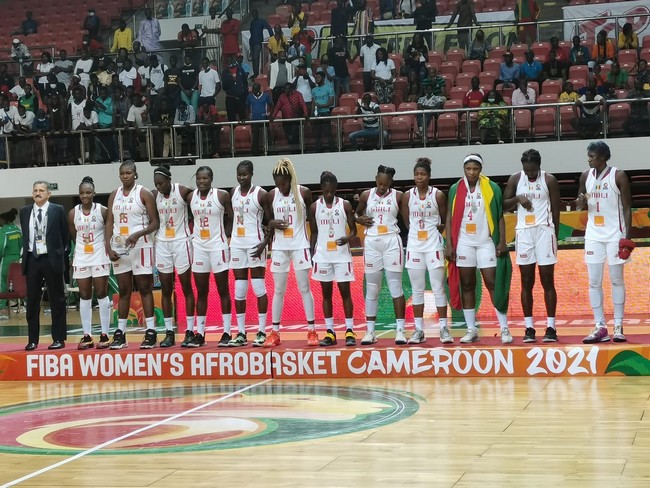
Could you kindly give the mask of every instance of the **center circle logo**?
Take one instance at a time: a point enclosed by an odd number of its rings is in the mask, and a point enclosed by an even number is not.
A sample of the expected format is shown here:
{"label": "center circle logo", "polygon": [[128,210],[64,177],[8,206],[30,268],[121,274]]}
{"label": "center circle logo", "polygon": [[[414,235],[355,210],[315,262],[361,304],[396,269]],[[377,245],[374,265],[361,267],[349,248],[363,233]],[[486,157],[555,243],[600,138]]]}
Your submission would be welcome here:
{"label": "center circle logo", "polygon": [[[421,398],[411,393],[378,388],[319,385],[296,385],[276,383],[261,385],[240,393],[242,385],[185,385],[100,394],[84,394],[45,401],[24,403],[0,408],[0,430],[3,434],[0,444],[0,452],[19,454],[36,454],[73,455],[125,436],[95,453],[105,455],[162,453],[230,449],[277,444],[331,437],[379,427],[403,420],[418,411]],[[214,401],[221,397],[227,397],[208,406],[163,422],[164,420]],[[139,429],[144,429],[134,435],[127,435]]]}

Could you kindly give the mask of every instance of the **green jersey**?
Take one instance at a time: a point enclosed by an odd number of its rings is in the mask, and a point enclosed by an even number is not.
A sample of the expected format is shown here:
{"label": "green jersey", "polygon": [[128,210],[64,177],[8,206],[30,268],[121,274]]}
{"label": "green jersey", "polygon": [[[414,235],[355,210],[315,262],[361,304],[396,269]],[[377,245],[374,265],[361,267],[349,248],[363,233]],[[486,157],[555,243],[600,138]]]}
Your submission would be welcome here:
{"label": "green jersey", "polygon": [[15,224],[11,223],[0,227],[0,257],[15,256],[20,256],[22,253],[22,234],[19,228]]}

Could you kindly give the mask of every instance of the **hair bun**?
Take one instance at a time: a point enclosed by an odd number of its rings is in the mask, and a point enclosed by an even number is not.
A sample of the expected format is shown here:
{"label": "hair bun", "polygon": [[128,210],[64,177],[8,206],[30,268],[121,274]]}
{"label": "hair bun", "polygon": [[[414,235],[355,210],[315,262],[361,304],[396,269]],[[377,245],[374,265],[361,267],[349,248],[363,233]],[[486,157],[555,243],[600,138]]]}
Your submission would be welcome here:
{"label": "hair bun", "polygon": [[81,181],[82,185],[84,183],[89,183],[93,185],[94,185],[94,181],[92,177],[90,176],[84,176]]}

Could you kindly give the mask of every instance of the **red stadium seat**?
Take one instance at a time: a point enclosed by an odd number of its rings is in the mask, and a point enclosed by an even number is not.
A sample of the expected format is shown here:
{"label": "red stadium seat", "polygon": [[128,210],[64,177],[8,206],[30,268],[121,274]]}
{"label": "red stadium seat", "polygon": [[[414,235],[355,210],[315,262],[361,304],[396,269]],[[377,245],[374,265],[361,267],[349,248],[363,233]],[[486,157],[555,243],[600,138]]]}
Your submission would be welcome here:
{"label": "red stadium seat", "polygon": [[397,76],[395,80],[394,87],[394,94],[404,94],[408,85],[408,78],[406,77],[401,77]]}
{"label": "red stadium seat", "polygon": [[345,106],[349,107],[352,111],[356,111],[357,104],[360,97],[357,93],[349,93],[340,95],[338,106]]}
{"label": "red stadium seat", "polygon": [[437,121],[438,137],[438,141],[457,141],[459,138],[459,118],[457,112],[452,112],[450,113],[441,113]]}
{"label": "red stadium seat", "polygon": [[251,129],[249,125],[237,125],[234,130],[235,150],[237,152],[245,152],[250,151],[252,141],[251,136]]}
{"label": "red stadium seat", "polygon": [[478,76],[470,73],[466,73],[462,72],[464,73],[460,73],[456,79],[456,86],[469,87],[467,88],[471,87],[471,80],[474,76]]}
{"label": "red stadium seat", "polygon": [[443,106],[443,109],[448,110],[460,109],[464,107],[463,106],[462,101],[453,99],[446,100]]}
{"label": "red stadium seat", "polygon": [[568,73],[568,78],[573,80],[574,79],[579,79],[583,81],[583,86],[587,85],[589,70],[588,66],[582,65],[576,65],[570,67]]}
{"label": "red stadium seat", "polygon": [[488,59],[494,59],[499,61],[499,63],[503,61],[503,56],[507,51],[506,47],[502,46],[496,46],[490,51],[488,55]]}
{"label": "red stadium seat", "polygon": [[402,64],[403,64],[403,59],[402,54],[398,53],[391,53],[388,55],[390,59],[394,61],[396,73],[399,76]]}
{"label": "red stadium seat", "polygon": [[450,100],[458,100],[462,101],[464,98],[466,94],[469,89],[466,87],[460,86],[452,87],[452,88],[450,92]]}
{"label": "red stadium seat", "polygon": [[534,125],[534,136],[555,136],[556,132],[556,109],[553,107],[543,107],[535,110],[534,117],[535,122]]}
{"label": "red stadium seat", "polygon": [[459,72],[459,64],[453,61],[449,61],[442,63],[438,71],[440,75],[448,74],[452,76],[454,80],[458,76]]}
{"label": "red stadium seat", "polygon": [[527,136],[531,134],[532,122],[532,115],[530,110],[526,109],[514,110],[515,127],[517,135]]}
{"label": "red stadium seat", "polygon": [[558,94],[552,93],[545,93],[540,95],[539,95],[537,99],[537,103],[541,104],[554,103],[558,103],[558,98],[559,98]]}
{"label": "red stadium seat", "polygon": [[528,49],[528,46],[524,44],[515,44],[511,46],[510,51],[516,59],[518,57],[524,58],[525,54],[525,53]]}
{"label": "red stadium seat", "polygon": [[414,120],[412,116],[408,115],[403,116],[392,117],[389,123],[390,138],[391,144],[398,144],[411,143],[411,139],[413,132],[413,124]]}
{"label": "red stadium seat", "polygon": [[418,110],[418,106],[417,103],[413,102],[403,102],[397,107],[397,111],[399,112],[403,112],[412,111]]}
{"label": "red stadium seat", "polygon": [[498,74],[500,70],[500,66],[503,61],[502,59],[497,59],[489,58],[491,59],[486,59],[483,64],[483,72],[493,72]]}
{"label": "red stadium seat", "polygon": [[354,79],[355,80],[351,80],[350,84],[351,94],[355,94],[360,98],[362,97],[365,92],[365,89],[364,84],[362,80]]}
{"label": "red stadium seat", "polygon": [[349,137],[350,133],[364,129],[363,128],[363,123],[361,119],[356,120],[354,119],[348,119],[343,122],[343,127],[344,143],[349,143]]}
{"label": "red stadium seat", "polygon": [[562,136],[567,135],[573,135],[578,133],[574,128],[571,123],[575,118],[574,111],[573,107],[569,106],[561,106],[560,109],[560,130]]}
{"label": "red stadium seat", "polygon": [[447,51],[446,56],[446,62],[455,62],[458,66],[462,65],[465,58],[465,50],[456,48],[452,48]]}
{"label": "red stadium seat", "polygon": [[455,84],[455,78],[456,77],[451,74],[447,73],[444,73],[440,75],[445,81],[445,89],[444,87],[445,92],[443,95],[448,97],[451,89]]}
{"label": "red stadium seat", "polygon": [[625,121],[629,118],[630,112],[630,105],[627,103],[617,103],[609,106],[608,111],[608,125],[607,129],[609,134],[616,133],[623,133],[623,125]]}
{"label": "red stadium seat", "polygon": [[542,88],[541,90],[543,94],[552,93],[559,95],[561,93],[562,89],[563,82],[560,80],[545,80],[542,84]]}
{"label": "red stadium seat", "polygon": [[480,84],[483,85],[489,85],[491,90],[494,86],[494,83],[498,77],[498,70],[497,72],[489,71],[484,71],[479,74]]}
{"label": "red stadium seat", "polygon": [[462,64],[462,73],[467,73],[476,76],[478,76],[481,71],[481,64],[480,60],[465,60]]}
{"label": "red stadium seat", "polygon": [[431,64],[439,68],[439,67],[444,61],[444,56],[442,53],[435,51],[429,51],[428,54],[428,59],[427,63]]}
{"label": "red stadium seat", "polygon": [[351,115],[352,113],[350,107],[346,106],[340,106],[338,107],[334,107],[332,110],[331,115],[334,116]]}
{"label": "red stadium seat", "polygon": [[396,108],[394,104],[390,103],[388,104],[382,104],[378,105],[380,106],[381,113],[388,113],[395,112],[396,110]]}

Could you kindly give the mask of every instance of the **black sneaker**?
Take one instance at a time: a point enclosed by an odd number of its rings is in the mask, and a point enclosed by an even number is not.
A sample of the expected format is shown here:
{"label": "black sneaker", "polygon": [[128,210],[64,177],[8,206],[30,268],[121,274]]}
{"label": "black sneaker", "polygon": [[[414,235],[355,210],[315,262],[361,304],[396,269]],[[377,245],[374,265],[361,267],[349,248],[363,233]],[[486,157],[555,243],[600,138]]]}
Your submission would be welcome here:
{"label": "black sneaker", "polygon": [[347,329],[345,335],[345,345],[349,347],[352,346],[356,346],[356,335],[353,331],[352,329]]}
{"label": "black sneaker", "polygon": [[140,349],[154,349],[157,345],[157,334],[155,330],[151,329],[147,329],[143,340],[140,345]]}
{"label": "black sneaker", "polygon": [[224,332],[221,338],[218,343],[218,347],[229,347],[229,344],[232,339],[231,335],[227,333]]}
{"label": "black sneaker", "polygon": [[545,330],[545,334],[543,338],[543,342],[556,342],[558,341],[556,329],[552,327],[547,327]]}
{"label": "black sneaker", "polygon": [[91,336],[87,334],[85,334],[80,340],[78,344],[78,349],[81,350],[89,349],[94,347],[94,342]]}
{"label": "black sneaker", "polygon": [[526,327],[525,332],[524,338],[523,339],[523,343],[532,343],[536,342],[536,332],[534,328],[530,327]]}
{"label": "black sneaker", "polygon": [[205,339],[203,335],[199,333],[194,333],[192,339],[188,344],[187,347],[190,348],[197,348],[205,345]]}
{"label": "black sneaker", "polygon": [[324,338],[319,342],[319,345],[325,347],[335,345],[337,344],[336,336],[334,331],[330,329],[328,329],[326,334]]}
{"label": "black sneaker", "polygon": [[195,335],[193,331],[187,330],[186,330],[184,339],[181,344],[181,347],[189,347],[189,345],[192,341]]}
{"label": "black sneaker", "polygon": [[170,330],[167,330],[166,333],[165,338],[161,341],[160,346],[161,347],[165,348],[166,347],[170,347],[174,345],[175,345],[175,335],[174,331]]}
{"label": "black sneaker", "polygon": [[128,344],[126,340],[126,334],[122,331],[118,329],[114,332],[113,340],[110,345],[110,349],[114,350],[128,348]]}
{"label": "black sneaker", "polygon": [[100,336],[99,342],[97,344],[97,349],[105,349],[109,347],[110,343],[109,338],[107,334],[102,333]]}

